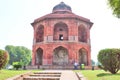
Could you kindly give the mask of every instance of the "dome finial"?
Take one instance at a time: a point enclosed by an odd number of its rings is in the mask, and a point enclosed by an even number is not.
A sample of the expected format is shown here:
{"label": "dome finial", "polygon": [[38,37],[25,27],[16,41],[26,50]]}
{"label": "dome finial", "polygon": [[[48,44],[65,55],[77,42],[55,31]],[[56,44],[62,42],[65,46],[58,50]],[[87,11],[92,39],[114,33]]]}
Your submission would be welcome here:
{"label": "dome finial", "polygon": [[63,2],[61,2],[53,8],[53,12],[60,11],[67,11],[72,12],[71,7],[67,5],[62,1]]}
{"label": "dome finial", "polygon": [[62,0],[61,3],[64,3]]}

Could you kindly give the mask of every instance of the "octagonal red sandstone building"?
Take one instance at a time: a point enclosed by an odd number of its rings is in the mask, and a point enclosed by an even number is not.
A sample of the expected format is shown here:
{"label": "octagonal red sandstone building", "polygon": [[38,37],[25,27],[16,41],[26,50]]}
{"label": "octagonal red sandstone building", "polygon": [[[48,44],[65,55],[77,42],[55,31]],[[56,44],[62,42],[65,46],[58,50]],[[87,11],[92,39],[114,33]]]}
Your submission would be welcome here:
{"label": "octagonal red sandstone building", "polygon": [[35,20],[34,21],[32,24],[34,31],[33,47],[32,60],[32,65],[52,65],[50,66],[59,65],[57,66],[64,65],[71,65],[76,61],[80,64],[84,64],[87,66],[91,65],[91,52],[90,35],[90,30],[93,24],[89,19],[85,18],[84,18],[73,13],[72,12],[71,7],[62,2],[60,4],[56,5],[53,9],[52,13],[46,15],[39,18]]}

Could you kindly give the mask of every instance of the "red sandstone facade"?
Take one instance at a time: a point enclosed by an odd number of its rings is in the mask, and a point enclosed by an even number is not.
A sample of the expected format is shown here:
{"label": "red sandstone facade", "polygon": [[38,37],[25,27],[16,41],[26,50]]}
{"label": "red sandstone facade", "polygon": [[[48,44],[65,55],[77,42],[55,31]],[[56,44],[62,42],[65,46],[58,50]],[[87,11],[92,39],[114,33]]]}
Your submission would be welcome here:
{"label": "red sandstone facade", "polygon": [[84,63],[87,66],[91,65],[91,52],[90,35],[90,28],[91,28],[93,23],[88,19],[82,17],[74,14],[75,13],[72,13],[71,7],[61,2],[61,3],[57,5],[53,8],[53,12],[37,19],[35,20],[34,21],[32,24],[34,31],[33,47],[32,54],[32,65],[72,65],[74,61],[76,61],[80,64]]}

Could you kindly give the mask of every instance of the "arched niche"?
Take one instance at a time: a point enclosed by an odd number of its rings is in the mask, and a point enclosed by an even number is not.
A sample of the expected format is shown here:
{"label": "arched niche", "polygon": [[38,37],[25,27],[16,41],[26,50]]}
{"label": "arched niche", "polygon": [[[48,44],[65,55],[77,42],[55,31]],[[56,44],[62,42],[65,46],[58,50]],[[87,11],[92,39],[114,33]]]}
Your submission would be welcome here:
{"label": "arched niche", "polygon": [[60,41],[64,40],[68,40],[68,28],[67,24],[66,24],[62,22],[58,22],[60,23],[56,23],[54,26],[53,40],[62,40]]}
{"label": "arched niche", "polygon": [[44,41],[44,26],[43,25],[39,25],[37,28],[36,33],[36,42],[40,42]]}
{"label": "arched niche", "polygon": [[79,60],[79,64],[83,64],[87,65],[88,63],[87,54],[87,50],[83,48],[79,50],[79,52],[78,57],[79,55],[78,60],[79,58],[78,62]]}
{"label": "arched niche", "polygon": [[56,48],[55,48],[53,52],[53,65],[67,65],[68,63],[68,50],[65,48],[61,46]]}
{"label": "arched niche", "polygon": [[39,47],[36,51],[36,65],[42,65],[43,59],[43,50],[40,48]]}
{"label": "arched niche", "polygon": [[83,42],[87,42],[87,31],[84,25],[80,25],[79,27],[78,25],[78,41]]}

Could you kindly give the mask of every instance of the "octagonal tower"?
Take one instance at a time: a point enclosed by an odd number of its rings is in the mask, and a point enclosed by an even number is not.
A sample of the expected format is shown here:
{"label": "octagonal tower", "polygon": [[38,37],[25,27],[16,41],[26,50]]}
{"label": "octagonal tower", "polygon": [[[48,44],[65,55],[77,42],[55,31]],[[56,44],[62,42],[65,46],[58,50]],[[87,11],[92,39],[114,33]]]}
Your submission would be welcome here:
{"label": "octagonal tower", "polygon": [[56,5],[53,9],[52,13],[46,15],[39,18],[35,20],[34,21],[32,24],[34,31],[33,45],[32,56],[32,65],[52,65],[50,66],[58,65],[56,66],[65,65],[63,66],[71,65],[76,61],[80,64],[84,64],[87,66],[91,65],[91,52],[90,35],[90,30],[93,24],[89,19],[79,16],[73,13],[71,7],[67,5],[63,2],[59,3],[61,4]]}

